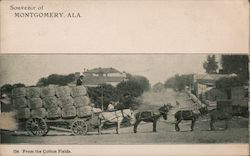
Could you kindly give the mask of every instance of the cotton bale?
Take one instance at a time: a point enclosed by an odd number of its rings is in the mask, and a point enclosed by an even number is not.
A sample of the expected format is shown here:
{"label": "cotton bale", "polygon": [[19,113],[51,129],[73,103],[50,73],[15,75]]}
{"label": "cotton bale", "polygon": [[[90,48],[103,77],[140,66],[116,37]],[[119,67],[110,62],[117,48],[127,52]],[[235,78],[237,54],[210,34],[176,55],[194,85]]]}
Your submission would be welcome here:
{"label": "cotton bale", "polygon": [[29,107],[32,109],[39,108],[43,107],[43,103],[41,99],[42,98],[32,98],[28,99],[29,103]]}
{"label": "cotton bale", "polygon": [[30,111],[30,109],[28,108],[20,108],[16,110],[17,114],[16,113],[17,119],[23,120],[21,119],[29,119],[31,114]]}
{"label": "cotton bale", "polygon": [[53,96],[54,97],[46,97],[42,99],[44,107],[47,108],[51,108],[60,106],[61,108],[62,104],[61,99],[60,101],[57,97]]}
{"label": "cotton bale", "polygon": [[81,96],[73,98],[74,100],[74,104],[76,107],[80,107],[89,105],[90,104],[90,100],[89,97],[85,96]]}
{"label": "cotton bale", "polygon": [[57,98],[59,99],[61,103],[61,107],[64,107],[73,106],[74,102],[73,98],[70,96],[65,97]]}
{"label": "cotton bale", "polygon": [[13,98],[24,97],[26,96],[26,88],[24,87],[20,87],[18,88],[14,88],[12,91],[12,96]]}
{"label": "cotton bale", "polygon": [[56,96],[59,97],[70,96],[71,94],[71,90],[69,86],[58,86],[60,87],[56,87]]}
{"label": "cotton bale", "polygon": [[74,118],[76,115],[76,108],[73,106],[68,106],[63,108],[62,109],[62,118]]}
{"label": "cotton bale", "polygon": [[41,95],[41,89],[38,87],[28,87],[30,88],[26,88],[26,94],[27,98],[39,98]]}
{"label": "cotton bale", "polygon": [[53,85],[48,85],[50,86],[42,87],[41,90],[41,96],[42,98],[47,97],[55,96],[56,92],[55,86]]}
{"label": "cotton bale", "polygon": [[50,107],[52,108],[48,108],[47,111],[47,118],[49,119],[53,119],[60,118],[62,114],[61,109],[60,107]]}
{"label": "cotton bale", "polygon": [[88,106],[85,106],[77,108],[77,116],[80,117],[87,117],[92,115],[92,107]]}
{"label": "cotton bale", "polygon": [[16,98],[12,99],[12,103],[14,104],[15,108],[24,108],[29,106],[27,99],[24,97],[19,97],[21,98]]}
{"label": "cotton bale", "polygon": [[81,86],[72,86],[71,89],[71,96],[74,97],[83,96],[87,94],[87,90],[84,86],[80,85]]}
{"label": "cotton bale", "polygon": [[45,108],[35,108],[37,109],[32,109],[31,112],[31,117],[39,117],[43,118],[47,117],[47,113]]}

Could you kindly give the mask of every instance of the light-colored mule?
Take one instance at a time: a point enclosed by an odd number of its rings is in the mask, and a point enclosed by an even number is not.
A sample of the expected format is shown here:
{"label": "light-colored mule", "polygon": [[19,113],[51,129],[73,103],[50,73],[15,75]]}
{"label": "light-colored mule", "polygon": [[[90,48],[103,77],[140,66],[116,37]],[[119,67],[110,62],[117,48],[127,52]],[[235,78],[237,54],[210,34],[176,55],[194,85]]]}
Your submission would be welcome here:
{"label": "light-colored mule", "polygon": [[130,123],[133,124],[135,120],[134,114],[132,110],[128,109],[124,109],[123,111],[119,110],[111,112],[103,112],[99,114],[98,119],[98,134],[101,134],[101,130],[105,122],[113,123],[116,124],[116,133],[119,134],[119,131],[120,125],[124,118],[126,118],[130,119]]}

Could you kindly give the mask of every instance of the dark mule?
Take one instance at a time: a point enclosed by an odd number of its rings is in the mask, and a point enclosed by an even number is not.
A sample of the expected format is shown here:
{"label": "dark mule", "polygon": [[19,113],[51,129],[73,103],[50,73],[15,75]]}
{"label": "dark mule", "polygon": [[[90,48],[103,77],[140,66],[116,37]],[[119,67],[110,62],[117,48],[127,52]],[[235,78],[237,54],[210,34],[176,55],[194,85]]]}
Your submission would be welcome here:
{"label": "dark mule", "polygon": [[175,113],[176,124],[175,122],[175,129],[176,131],[180,131],[179,124],[182,120],[190,120],[192,121],[191,126],[191,130],[192,132],[195,124],[195,122],[198,118],[200,114],[200,111],[198,110],[181,110]]}
{"label": "dark mule", "polygon": [[232,114],[231,114],[227,112],[215,109],[213,110],[211,110],[209,114],[210,118],[210,128],[211,130],[215,130],[214,123],[217,121],[224,120],[225,122],[225,129],[229,128],[228,127],[228,123],[231,118],[232,120]]}
{"label": "dark mule", "polygon": [[157,122],[161,116],[165,119],[163,120],[167,120],[167,115],[168,111],[173,107],[169,104],[163,106],[158,109],[159,113],[157,113],[157,114],[152,111],[147,111],[139,112],[135,114],[135,118],[136,120],[134,126],[134,132],[135,134],[137,132],[137,128],[141,121],[148,122],[152,122],[153,124],[153,132],[156,132],[156,128]]}

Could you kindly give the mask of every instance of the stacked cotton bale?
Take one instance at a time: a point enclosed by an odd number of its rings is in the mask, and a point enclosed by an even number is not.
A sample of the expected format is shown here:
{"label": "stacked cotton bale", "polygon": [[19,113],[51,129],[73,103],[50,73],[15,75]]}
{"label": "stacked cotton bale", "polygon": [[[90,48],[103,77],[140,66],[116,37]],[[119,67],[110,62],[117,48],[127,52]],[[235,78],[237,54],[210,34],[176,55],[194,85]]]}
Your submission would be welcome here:
{"label": "stacked cotton bale", "polygon": [[71,93],[70,93],[72,97],[84,96],[87,95],[87,91],[85,87],[83,86],[71,86]]}
{"label": "stacked cotton bale", "polygon": [[41,88],[41,97],[43,102],[43,106],[46,110],[47,118],[50,119],[57,119],[61,117],[61,104],[57,97],[56,96],[56,90],[57,86],[51,85],[44,87]]}
{"label": "stacked cotton bale", "polygon": [[12,90],[12,102],[14,105],[16,109],[16,113],[17,117],[19,120],[28,119],[30,118],[30,115],[29,102],[26,98],[26,88],[22,87],[20,88],[16,88]]}
{"label": "stacked cotton bale", "polygon": [[36,87],[28,87],[27,86],[26,91],[27,89],[26,96],[29,102],[29,106],[31,114],[31,117],[38,117],[45,118],[47,117],[47,113],[45,108],[43,106],[43,102],[41,98],[42,92],[42,88]]}
{"label": "stacked cotton bale", "polygon": [[12,91],[13,100],[12,100],[17,110],[17,119],[28,119],[32,117],[37,117],[46,118],[52,120],[60,118],[67,119],[71,119],[77,117],[81,117],[79,118],[86,117],[92,115],[92,108],[90,105],[90,100],[87,94],[87,89],[83,86],[60,86],[51,85],[44,87],[29,87],[17,88]]}
{"label": "stacked cotton bale", "polygon": [[81,118],[81,117],[85,117],[93,115],[92,114],[92,107],[90,105],[90,100],[88,96],[87,95],[87,91],[85,87],[83,86],[74,86],[72,87],[71,88],[71,96],[72,96],[74,101],[74,105],[76,108],[77,116]]}

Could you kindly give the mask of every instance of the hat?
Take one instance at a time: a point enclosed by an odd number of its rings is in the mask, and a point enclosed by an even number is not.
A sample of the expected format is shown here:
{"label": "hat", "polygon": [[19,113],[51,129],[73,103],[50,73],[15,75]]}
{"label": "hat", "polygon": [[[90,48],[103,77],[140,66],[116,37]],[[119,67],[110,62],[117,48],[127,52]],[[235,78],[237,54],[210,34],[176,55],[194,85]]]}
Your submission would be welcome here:
{"label": "hat", "polygon": [[80,77],[85,77],[85,75],[83,74],[81,74]]}

